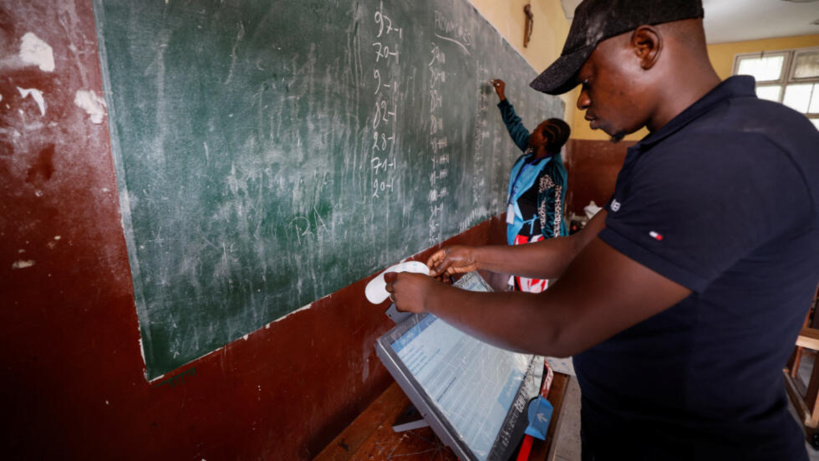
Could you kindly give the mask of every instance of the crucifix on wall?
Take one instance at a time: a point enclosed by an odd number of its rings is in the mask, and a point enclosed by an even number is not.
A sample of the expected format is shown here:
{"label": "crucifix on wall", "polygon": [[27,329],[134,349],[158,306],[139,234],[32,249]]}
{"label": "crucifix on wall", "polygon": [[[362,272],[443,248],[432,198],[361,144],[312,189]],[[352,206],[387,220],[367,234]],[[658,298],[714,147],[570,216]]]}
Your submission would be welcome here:
{"label": "crucifix on wall", "polygon": [[533,14],[531,10],[531,6],[532,5],[528,4],[524,6],[524,12],[526,16],[525,26],[524,43],[524,47],[527,47],[530,40],[533,28]]}

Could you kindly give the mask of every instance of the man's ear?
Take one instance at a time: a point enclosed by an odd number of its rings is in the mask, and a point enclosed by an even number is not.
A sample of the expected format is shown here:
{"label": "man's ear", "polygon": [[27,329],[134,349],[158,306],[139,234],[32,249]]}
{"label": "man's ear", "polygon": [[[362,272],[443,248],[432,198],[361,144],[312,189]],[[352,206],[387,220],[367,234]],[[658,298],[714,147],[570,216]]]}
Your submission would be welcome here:
{"label": "man's ear", "polygon": [[662,38],[657,28],[648,25],[638,26],[633,33],[631,39],[631,45],[636,56],[640,58],[641,67],[645,70],[651,69],[658,61],[663,47],[663,43]]}

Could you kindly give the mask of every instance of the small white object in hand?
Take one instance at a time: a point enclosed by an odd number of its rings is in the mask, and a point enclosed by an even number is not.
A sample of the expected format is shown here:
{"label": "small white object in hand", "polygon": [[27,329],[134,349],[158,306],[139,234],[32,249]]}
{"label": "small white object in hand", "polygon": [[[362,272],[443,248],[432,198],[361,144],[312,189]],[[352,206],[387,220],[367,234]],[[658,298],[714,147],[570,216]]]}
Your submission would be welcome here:
{"label": "small white object in hand", "polygon": [[383,275],[390,272],[403,272],[420,273],[429,276],[429,269],[424,263],[417,261],[407,261],[390,267],[369,282],[365,289],[365,295],[369,302],[375,304],[379,304],[385,301],[391,295],[386,290],[386,283]]}

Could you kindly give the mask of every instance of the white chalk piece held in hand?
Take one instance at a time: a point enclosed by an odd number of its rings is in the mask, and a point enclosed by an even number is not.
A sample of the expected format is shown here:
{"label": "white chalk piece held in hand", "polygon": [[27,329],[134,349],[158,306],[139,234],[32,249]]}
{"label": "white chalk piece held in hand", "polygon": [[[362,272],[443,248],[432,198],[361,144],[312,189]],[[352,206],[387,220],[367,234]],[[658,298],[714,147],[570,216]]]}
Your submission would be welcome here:
{"label": "white chalk piece held in hand", "polygon": [[375,304],[379,304],[385,301],[390,296],[386,289],[386,283],[384,277],[385,274],[391,272],[405,272],[420,273],[425,275],[429,275],[429,269],[424,263],[417,261],[407,261],[390,267],[369,282],[365,289],[365,295],[369,302]]}

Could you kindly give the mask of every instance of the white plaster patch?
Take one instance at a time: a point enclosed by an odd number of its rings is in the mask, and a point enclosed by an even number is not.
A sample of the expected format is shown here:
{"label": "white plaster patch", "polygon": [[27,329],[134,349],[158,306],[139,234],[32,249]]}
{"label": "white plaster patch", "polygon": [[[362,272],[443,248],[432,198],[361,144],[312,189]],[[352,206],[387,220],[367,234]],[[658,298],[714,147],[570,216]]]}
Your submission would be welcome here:
{"label": "white plaster patch", "polygon": [[105,103],[104,99],[99,97],[93,91],[79,90],[75,94],[74,104],[84,110],[90,117],[91,123],[100,124],[103,120]]}
{"label": "white plaster patch", "polygon": [[54,72],[55,66],[52,48],[45,42],[32,32],[28,32],[22,36],[19,54],[21,60],[26,64],[36,65],[42,70],[46,72]]}
{"label": "white plaster patch", "polygon": [[[138,340],[140,352],[143,360],[143,363],[145,363],[145,355],[142,338],[141,336],[142,334],[141,329],[137,328],[139,340]],[[146,381],[150,382],[151,380],[148,379],[147,374],[147,370],[144,366],[143,369],[143,374],[145,377]],[[161,378],[161,376],[158,378],[154,378],[157,379]]]}
{"label": "white plaster patch", "polygon": [[44,117],[45,113],[45,103],[44,98],[41,91],[37,89],[25,89],[18,87],[17,88],[23,98],[30,96],[33,98],[38,105],[41,113]]}
{"label": "white plaster patch", "polygon": [[12,269],[22,269],[26,268],[31,267],[36,264],[34,260],[21,260],[14,262],[12,265]]}
{"label": "white plaster patch", "polygon": [[270,324],[279,322],[292,315],[309,309],[313,307],[313,303],[311,303],[298,309],[273,321],[274,322],[270,322]]}

